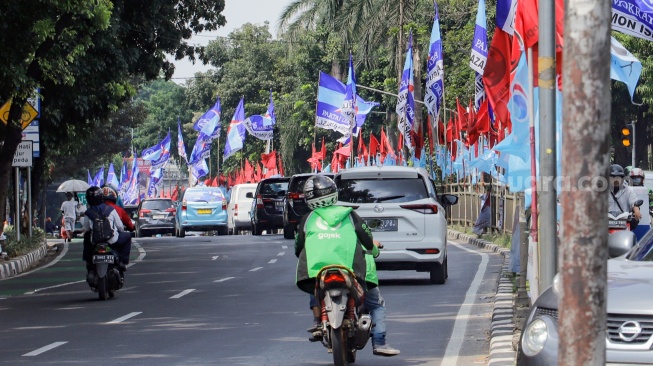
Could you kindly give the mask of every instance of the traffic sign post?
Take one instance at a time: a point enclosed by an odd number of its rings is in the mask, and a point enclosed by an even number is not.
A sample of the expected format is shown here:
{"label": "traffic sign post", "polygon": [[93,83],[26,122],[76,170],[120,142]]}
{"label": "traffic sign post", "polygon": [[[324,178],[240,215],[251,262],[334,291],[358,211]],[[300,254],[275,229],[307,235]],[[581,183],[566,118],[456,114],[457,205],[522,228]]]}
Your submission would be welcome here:
{"label": "traffic sign post", "polygon": [[[21,117],[21,129],[25,129],[39,114],[39,111],[35,108],[27,101],[23,106]],[[10,98],[0,109],[0,120],[5,124],[7,124],[9,119],[9,114],[12,102]]]}
{"label": "traffic sign post", "polygon": [[28,205],[27,209],[28,213],[28,219],[29,235],[31,236],[32,217],[31,212],[31,168],[33,164],[33,142],[28,140],[20,142],[13,157],[12,167],[15,167],[16,177],[15,188],[16,210],[15,231],[17,240],[20,240],[20,222],[21,218],[20,193],[20,168],[25,166],[28,170],[28,174],[27,178],[28,182],[28,187],[27,191],[28,199]]}
{"label": "traffic sign post", "polygon": [[12,166],[15,167],[31,167],[33,164],[33,142],[28,140],[29,141],[21,141],[18,146],[14,155]]}

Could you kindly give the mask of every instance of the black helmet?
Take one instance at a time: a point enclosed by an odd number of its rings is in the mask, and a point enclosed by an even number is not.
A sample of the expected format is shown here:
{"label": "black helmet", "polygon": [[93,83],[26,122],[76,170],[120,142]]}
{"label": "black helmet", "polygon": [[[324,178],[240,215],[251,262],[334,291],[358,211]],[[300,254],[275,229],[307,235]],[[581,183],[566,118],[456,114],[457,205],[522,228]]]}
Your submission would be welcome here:
{"label": "black helmet", "polygon": [[116,192],[112,187],[108,186],[105,185],[102,189],[103,200],[108,200],[113,202],[114,203],[118,202],[117,201],[117,196]]}
{"label": "black helmet", "polygon": [[609,173],[610,176],[615,176],[624,177],[625,173],[623,168],[621,165],[617,164],[614,164],[610,166]]}
{"label": "black helmet", "polygon": [[92,206],[97,206],[103,203],[103,194],[102,189],[96,186],[92,186],[86,190],[86,199],[89,205]]}
{"label": "black helmet", "polygon": [[303,190],[306,202],[308,206],[311,210],[315,210],[317,208],[326,207],[336,204],[338,197],[337,188],[335,182],[329,177],[322,175],[313,175],[306,182]]}

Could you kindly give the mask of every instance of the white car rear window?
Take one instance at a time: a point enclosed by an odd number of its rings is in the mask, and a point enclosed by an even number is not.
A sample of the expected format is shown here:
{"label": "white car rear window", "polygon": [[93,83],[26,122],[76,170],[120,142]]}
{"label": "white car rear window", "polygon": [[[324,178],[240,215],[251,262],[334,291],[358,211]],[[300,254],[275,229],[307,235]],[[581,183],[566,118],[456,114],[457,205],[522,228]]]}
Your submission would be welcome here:
{"label": "white car rear window", "polygon": [[401,202],[409,202],[424,199],[429,197],[424,181],[420,178],[410,179],[339,179],[337,182],[339,197],[339,201],[351,203],[375,203],[384,202],[388,203]]}

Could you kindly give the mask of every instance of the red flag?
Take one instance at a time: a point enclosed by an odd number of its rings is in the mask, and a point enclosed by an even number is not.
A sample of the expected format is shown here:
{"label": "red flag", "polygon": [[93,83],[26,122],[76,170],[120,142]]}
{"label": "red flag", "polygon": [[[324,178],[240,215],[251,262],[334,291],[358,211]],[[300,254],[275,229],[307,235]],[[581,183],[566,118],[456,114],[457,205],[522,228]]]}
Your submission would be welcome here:
{"label": "red flag", "polygon": [[[351,153],[350,145],[345,145],[347,146],[341,147],[334,152],[334,154],[340,155],[349,158]],[[350,144],[352,143],[354,142],[350,142]]]}
{"label": "red flag", "polygon": [[326,152],[325,141],[324,137],[323,137],[321,149],[320,154],[320,160],[325,160],[326,158]]}
{"label": "red flag", "polygon": [[419,124],[417,132],[413,131],[410,132],[413,136],[413,141],[415,145],[415,150],[414,154],[416,159],[420,159],[421,157],[422,149],[424,146],[424,140],[422,124]]}
{"label": "red flag", "polygon": [[456,121],[457,123],[457,128],[458,132],[467,131],[468,129],[467,115],[468,115],[467,111],[460,105],[458,97],[456,100],[457,108],[457,113],[458,113]]}
{"label": "red flag", "polygon": [[444,125],[442,121],[440,119],[438,122],[438,141],[440,145],[444,145],[446,141],[446,130]]}
{"label": "red flag", "polygon": [[268,169],[276,169],[276,160],[277,156],[276,151],[272,151],[268,154],[261,154],[261,161],[264,166]]}
{"label": "red flag", "polygon": [[178,200],[178,197],[179,185],[177,184],[173,192],[172,191],[171,199],[174,201]]}
{"label": "red flag", "polygon": [[379,143],[377,139],[371,134],[370,133],[369,150],[370,155],[375,156],[376,156],[377,153],[379,149]]}
{"label": "red flag", "polygon": [[510,73],[511,61],[510,52],[511,44],[510,35],[502,30],[497,26],[488,53],[487,63],[483,75],[483,81],[487,96],[498,119],[505,123],[510,123],[510,114],[508,108],[510,85]]}
{"label": "red flag", "polygon": [[253,180],[254,169],[248,159],[245,160],[244,174],[244,178],[246,182],[252,182]]}
{"label": "red flag", "polygon": [[382,126],[381,136],[380,134],[381,141],[380,152],[383,158],[387,153],[387,149],[386,151],[387,145],[386,146],[387,141],[387,137],[384,131],[383,127]]}

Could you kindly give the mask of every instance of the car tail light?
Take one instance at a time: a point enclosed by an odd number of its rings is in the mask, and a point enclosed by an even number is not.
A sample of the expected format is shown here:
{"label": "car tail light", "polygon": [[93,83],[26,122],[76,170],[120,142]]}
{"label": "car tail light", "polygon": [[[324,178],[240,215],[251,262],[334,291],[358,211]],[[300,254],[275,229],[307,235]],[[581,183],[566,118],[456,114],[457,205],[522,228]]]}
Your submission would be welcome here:
{"label": "car tail light", "polygon": [[264,207],[263,202],[261,195],[258,195],[257,198],[256,205],[257,209],[260,209]]}
{"label": "car tail light", "polygon": [[150,214],[151,212],[151,210],[142,209],[141,211],[140,209],[139,216],[140,218],[144,218],[146,216],[143,214]]}
{"label": "car tail light", "polygon": [[187,209],[187,203],[188,202],[184,201],[182,203],[181,209],[182,211],[186,211]]}
{"label": "car tail light", "polygon": [[304,195],[296,192],[291,192],[293,193],[289,193],[288,198],[292,200],[302,200],[304,199]]}
{"label": "car tail light", "polygon": [[413,251],[419,254],[439,254],[441,250],[437,249],[407,249]]}
{"label": "car tail light", "polygon": [[238,205],[237,202],[234,206],[234,211],[233,216],[237,216],[238,214]]}
{"label": "car tail light", "polygon": [[334,282],[345,283],[346,281],[344,277],[341,273],[337,272],[330,272],[325,276],[324,281],[325,284],[334,283]]}
{"label": "car tail light", "polygon": [[176,213],[176,210],[173,208],[169,208],[164,211],[171,214],[173,217]]}
{"label": "car tail light", "polygon": [[438,212],[438,206],[433,204],[413,204],[409,205],[400,205],[401,208],[412,210],[420,213],[427,214],[437,214]]}
{"label": "car tail light", "polygon": [[227,210],[227,204],[226,200],[223,199],[222,202],[222,210]]}

